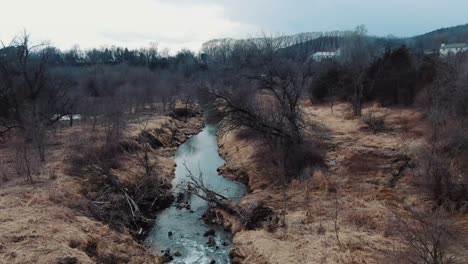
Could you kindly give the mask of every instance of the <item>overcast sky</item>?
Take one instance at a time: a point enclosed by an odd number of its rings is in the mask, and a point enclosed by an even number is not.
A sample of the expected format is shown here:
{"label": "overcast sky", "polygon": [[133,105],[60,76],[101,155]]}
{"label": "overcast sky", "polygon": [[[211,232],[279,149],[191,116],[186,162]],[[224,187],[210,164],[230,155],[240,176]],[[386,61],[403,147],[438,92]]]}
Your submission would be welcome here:
{"label": "overcast sky", "polygon": [[16,34],[24,29],[31,33],[34,39],[46,40],[63,49],[68,49],[77,43],[81,48],[98,47],[106,45],[117,45],[135,48],[147,46],[152,42],[158,42],[160,49],[168,47],[173,52],[181,48],[199,49],[202,43],[213,38],[232,37],[237,38],[255,36],[262,31],[269,33],[294,33],[353,29],[357,24],[365,24],[370,34],[381,35],[409,36],[424,33],[438,28],[468,23],[468,0],[242,0],[0,0],[0,40],[7,42]]}

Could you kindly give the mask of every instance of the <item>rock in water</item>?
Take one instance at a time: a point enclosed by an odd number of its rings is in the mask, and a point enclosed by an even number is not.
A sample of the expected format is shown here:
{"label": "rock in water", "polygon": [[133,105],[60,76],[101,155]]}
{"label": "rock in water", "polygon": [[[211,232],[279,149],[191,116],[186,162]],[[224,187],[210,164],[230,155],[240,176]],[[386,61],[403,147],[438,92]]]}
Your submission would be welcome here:
{"label": "rock in water", "polygon": [[212,229],[209,230],[204,233],[204,237],[214,236],[215,235],[215,231]]}
{"label": "rock in water", "polygon": [[216,240],[215,242],[214,236],[209,236],[208,241],[207,243],[209,247],[213,247],[216,246]]}
{"label": "rock in water", "polygon": [[163,256],[163,263],[166,263],[172,261],[174,259],[171,255],[170,253],[170,249],[166,249],[166,250]]}

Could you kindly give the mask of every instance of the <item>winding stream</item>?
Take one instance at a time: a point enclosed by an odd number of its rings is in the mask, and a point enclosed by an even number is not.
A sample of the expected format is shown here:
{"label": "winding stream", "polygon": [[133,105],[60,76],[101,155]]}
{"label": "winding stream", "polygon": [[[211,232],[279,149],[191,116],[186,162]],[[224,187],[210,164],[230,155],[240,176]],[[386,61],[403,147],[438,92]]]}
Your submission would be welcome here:
{"label": "winding stream", "polygon": [[[181,256],[175,256],[171,263],[210,263],[214,260],[217,264],[230,263],[229,250],[232,238],[222,227],[206,225],[201,218],[208,208],[207,202],[195,196],[190,196],[188,200],[190,205],[190,209],[177,209],[175,202],[168,208],[160,213],[156,219],[154,227],[147,239],[147,243],[159,254],[169,248],[172,255],[177,251]],[[224,164],[224,160],[218,155],[217,134],[216,125],[208,124],[198,135],[194,136],[179,147],[174,158],[177,165],[173,182],[175,194],[179,193],[181,187],[189,181],[188,174],[184,164],[196,175],[202,172],[204,184],[211,189],[228,197],[239,200],[245,193],[245,187],[241,184],[225,178],[217,174],[217,169]],[[216,247],[207,245],[208,239],[203,234],[211,229],[215,230],[215,235]]]}

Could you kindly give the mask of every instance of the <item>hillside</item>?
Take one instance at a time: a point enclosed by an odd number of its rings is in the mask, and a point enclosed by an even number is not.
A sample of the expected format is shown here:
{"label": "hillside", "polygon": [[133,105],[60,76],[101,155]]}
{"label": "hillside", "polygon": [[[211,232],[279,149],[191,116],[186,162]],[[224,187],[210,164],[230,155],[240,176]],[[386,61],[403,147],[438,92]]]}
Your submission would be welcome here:
{"label": "hillside", "polygon": [[[468,24],[438,29],[427,33],[411,37],[404,38],[394,37],[370,36],[368,37],[376,46],[384,48],[393,48],[405,45],[419,52],[430,49],[438,49],[442,43],[451,43],[468,42]],[[351,33],[351,31],[334,31],[325,33],[315,32],[309,32],[290,35],[285,35],[277,38],[282,38],[287,40],[287,46],[281,48],[282,52],[287,53],[294,53],[301,52],[301,54],[310,54],[322,50],[331,50],[340,48],[343,44],[343,40],[346,35]],[[235,45],[236,42],[243,41],[255,41],[259,38],[249,38],[244,40],[228,39],[216,39],[205,42],[202,47],[202,51],[209,53],[213,48],[228,44],[229,45]]]}
{"label": "hillside", "polygon": [[409,46],[415,49],[419,50],[434,49],[438,49],[442,43],[463,43],[468,42],[468,24],[438,29],[424,34],[404,39]]}

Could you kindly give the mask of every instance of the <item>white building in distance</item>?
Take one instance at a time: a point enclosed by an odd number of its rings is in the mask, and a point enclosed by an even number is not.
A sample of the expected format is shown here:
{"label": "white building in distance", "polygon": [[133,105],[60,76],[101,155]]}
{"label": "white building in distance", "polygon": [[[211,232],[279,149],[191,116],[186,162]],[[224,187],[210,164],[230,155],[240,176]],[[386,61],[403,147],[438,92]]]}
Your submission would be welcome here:
{"label": "white building in distance", "polygon": [[454,55],[460,52],[468,51],[468,44],[466,43],[455,43],[453,44],[441,44],[440,51],[439,49],[440,56],[445,57],[449,55],[450,54]]}
{"label": "white building in distance", "polygon": [[314,61],[321,61],[325,59],[332,59],[341,55],[340,49],[336,49],[338,50],[332,50],[320,51],[315,53],[311,56]]}

